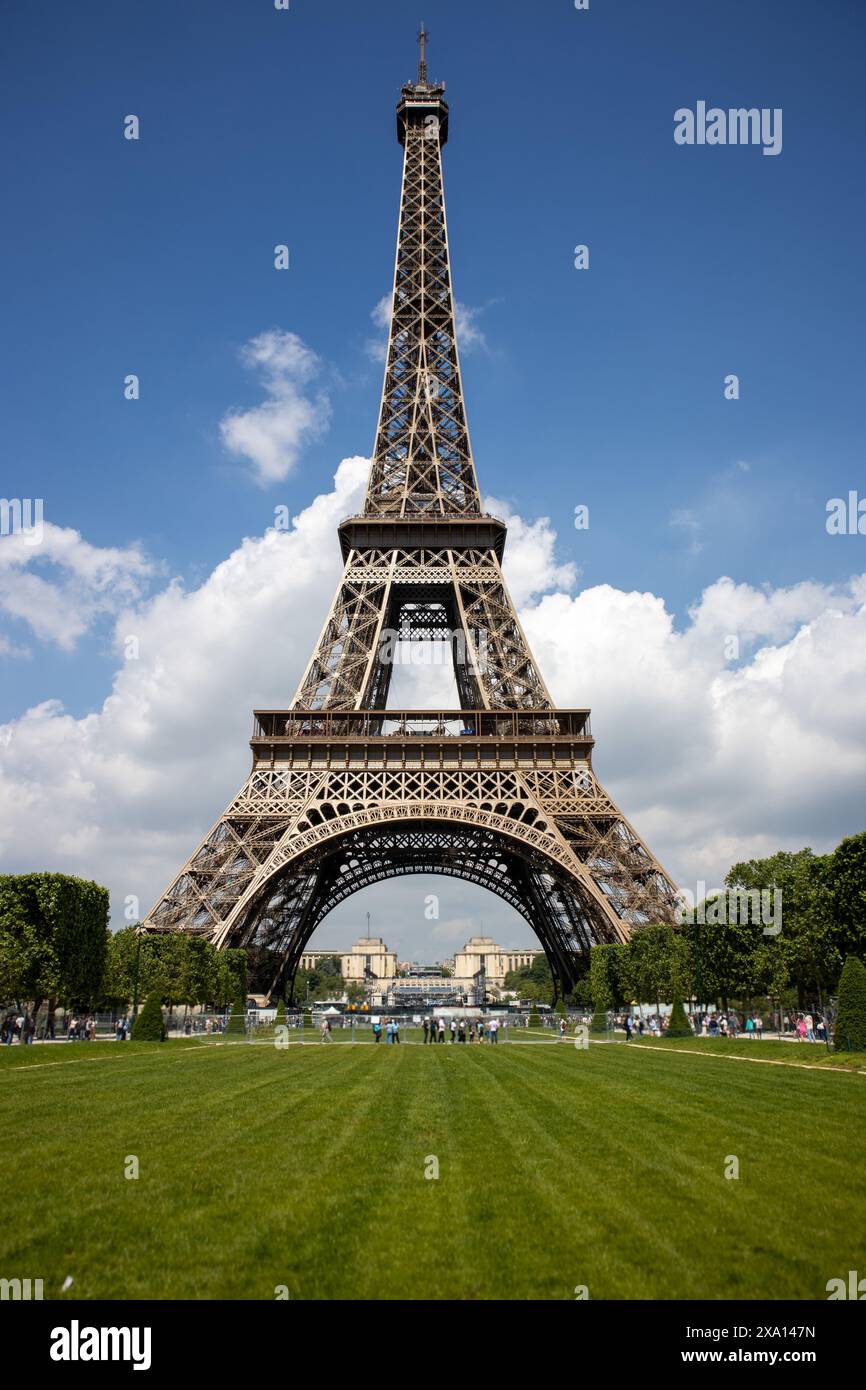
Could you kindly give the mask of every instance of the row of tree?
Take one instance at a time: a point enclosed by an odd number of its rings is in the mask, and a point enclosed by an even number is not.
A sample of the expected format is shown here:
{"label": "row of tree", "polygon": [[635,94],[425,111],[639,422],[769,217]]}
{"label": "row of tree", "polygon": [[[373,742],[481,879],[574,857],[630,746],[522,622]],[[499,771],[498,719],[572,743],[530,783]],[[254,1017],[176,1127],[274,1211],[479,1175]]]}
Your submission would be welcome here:
{"label": "row of tree", "polygon": [[[648,1004],[675,998],[719,1002],[727,1009],[729,1001],[767,997],[804,1004],[823,1000],[835,992],[847,957],[866,960],[866,837],[865,833],[843,840],[833,853],[820,857],[808,849],[735,864],[725,879],[726,894],[698,903],[692,919],[674,927],[652,924],[639,928],[625,945],[594,947],[588,980],[575,992],[597,1009],[614,1009],[634,999]],[[748,901],[746,894],[763,893],[765,905],[779,892],[781,909],[755,921],[755,897]]]}
{"label": "row of tree", "polygon": [[247,957],[242,950],[219,951],[204,938],[172,933],[141,936],[134,925],[112,933],[109,928],[109,893],[102,885],[61,874],[0,875],[0,1003],[27,1004],[35,1012],[46,1001],[52,1009],[59,1003],[75,1010],[122,1007],[157,991],[168,1006],[210,1004],[222,1010],[247,991]]}

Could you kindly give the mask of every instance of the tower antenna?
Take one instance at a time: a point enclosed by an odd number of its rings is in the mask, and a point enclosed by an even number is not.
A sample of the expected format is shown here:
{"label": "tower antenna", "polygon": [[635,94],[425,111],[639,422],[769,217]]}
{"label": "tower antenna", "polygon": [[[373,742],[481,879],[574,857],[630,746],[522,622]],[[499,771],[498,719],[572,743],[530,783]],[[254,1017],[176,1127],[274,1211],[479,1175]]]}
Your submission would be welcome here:
{"label": "tower antenna", "polygon": [[418,85],[427,85],[426,43],[428,35],[423,20],[421,22],[421,28],[418,34],[419,52]]}

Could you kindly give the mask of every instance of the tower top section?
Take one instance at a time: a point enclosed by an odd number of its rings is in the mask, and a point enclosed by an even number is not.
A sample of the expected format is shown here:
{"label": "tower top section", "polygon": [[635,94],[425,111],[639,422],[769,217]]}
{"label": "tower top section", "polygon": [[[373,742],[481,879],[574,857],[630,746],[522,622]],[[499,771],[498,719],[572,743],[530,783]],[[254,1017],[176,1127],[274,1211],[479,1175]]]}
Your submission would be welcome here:
{"label": "tower top section", "polygon": [[437,135],[440,147],[446,143],[448,132],[448,106],[444,99],[445,83],[430,83],[428,79],[426,55],[428,36],[423,20],[418,36],[419,51],[418,74],[416,81],[407,83],[402,88],[400,101],[397,107],[397,135],[399,143],[405,147],[407,130],[410,125],[422,126],[429,139],[434,137],[431,131]]}

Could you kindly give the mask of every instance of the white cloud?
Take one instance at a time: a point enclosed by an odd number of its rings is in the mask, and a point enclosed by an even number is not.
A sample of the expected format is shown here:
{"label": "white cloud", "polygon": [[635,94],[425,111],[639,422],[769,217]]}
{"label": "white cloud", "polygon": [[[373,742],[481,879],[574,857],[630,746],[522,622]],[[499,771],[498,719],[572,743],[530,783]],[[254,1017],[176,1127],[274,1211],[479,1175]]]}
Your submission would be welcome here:
{"label": "white cloud", "polygon": [[[866,575],[836,587],[809,582],[786,589],[756,588],[722,577],[705,591],[678,627],[661,597],[600,585],[572,595],[573,570],[556,562],[551,523],[511,516],[507,561],[526,632],[554,697],[564,705],[592,705],[598,775],[668,869],[683,884],[719,878],[734,859],[809,844],[819,851],[863,827],[866,764]],[[77,719],[50,700],[0,728],[0,856],[9,871],[38,864],[96,878],[111,885],[116,912],[127,894],[137,894],[146,911],[242,783],[249,769],[251,709],[289,703],[341,574],[336,523],[361,505],[368,463],[356,457],[340,464],[332,492],[318,497],[297,517],[292,530],[245,540],[197,589],[186,591],[175,581],[150,600],[132,598],[115,625],[118,637],[135,632],[141,657],[119,664],[112,690],[99,712]],[[474,912],[453,898],[442,915],[440,934],[459,921],[455,943]],[[403,948],[423,955],[435,939],[419,905],[417,936]],[[725,638],[740,634],[740,660],[726,660]],[[491,900],[488,930],[507,931]],[[425,683],[422,704],[435,703]]]}
{"label": "white cloud", "polygon": [[530,523],[526,522],[512,510],[509,504],[489,495],[484,501],[484,509],[508,522],[508,534],[504,555],[503,569],[508,587],[515,604],[519,607],[534,595],[558,588],[571,591],[580,572],[573,562],[558,563],[555,556],[556,534],[548,517],[542,517]]}
{"label": "white cloud", "polygon": [[[100,616],[117,613],[123,606],[139,598],[155,568],[136,545],[124,549],[93,547],[75,530],[45,522],[40,530],[14,534],[0,538],[0,612],[26,623],[37,637],[69,651]],[[0,650],[10,654],[23,654],[0,634]]]}
{"label": "white cloud", "polygon": [[263,486],[282,480],[293,470],[305,445],[319,437],[326,431],[330,418],[330,403],[323,391],[311,396],[306,390],[321,370],[320,358],[294,333],[273,329],[254,337],[241,351],[241,359],[247,367],[260,372],[267,398],[259,405],[250,409],[229,411],[220,423],[221,438],[229,452],[248,461],[256,481]]}
{"label": "white cloud", "polygon": [[483,312],[482,308],[468,306],[459,301],[455,301],[455,308],[456,328],[459,351],[464,352],[470,352],[476,348],[487,349],[487,341],[478,321]]}
{"label": "white cloud", "polygon": [[[247,774],[252,707],[287,704],[317,636],[342,567],[335,526],[361,504],[369,462],[354,457],[340,464],[332,493],[319,497],[296,519],[291,532],[270,530],[261,538],[244,540],[199,588],[187,592],[176,580],[154,597],[122,612],[115,624],[120,666],[102,710],[79,719],[65,713],[59,701],[44,702],[0,730],[0,857],[8,868],[43,865],[98,878],[111,886],[116,908],[127,894],[139,894],[143,909],[156,896]],[[138,660],[121,661],[123,638],[133,632],[139,641]]]}

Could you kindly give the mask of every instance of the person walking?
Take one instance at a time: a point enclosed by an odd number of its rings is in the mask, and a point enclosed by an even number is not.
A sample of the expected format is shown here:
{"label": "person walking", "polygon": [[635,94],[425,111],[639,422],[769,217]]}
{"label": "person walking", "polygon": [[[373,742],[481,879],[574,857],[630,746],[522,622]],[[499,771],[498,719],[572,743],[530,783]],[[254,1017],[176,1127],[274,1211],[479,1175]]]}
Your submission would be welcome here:
{"label": "person walking", "polygon": [[321,1042],[323,1043],[332,1042],[330,1023],[328,1019],[323,1018],[320,1027]]}
{"label": "person walking", "polygon": [[563,1015],[560,1019],[559,1029],[560,1033],[560,1041],[565,1042],[566,1038],[566,1031],[567,1025],[565,1016]]}
{"label": "person walking", "polygon": [[633,1029],[633,1021],[630,1013],[626,1014],[625,1023],[626,1041],[627,1043],[631,1041]]}

